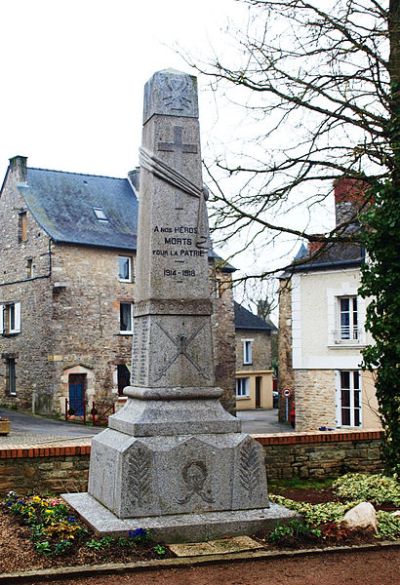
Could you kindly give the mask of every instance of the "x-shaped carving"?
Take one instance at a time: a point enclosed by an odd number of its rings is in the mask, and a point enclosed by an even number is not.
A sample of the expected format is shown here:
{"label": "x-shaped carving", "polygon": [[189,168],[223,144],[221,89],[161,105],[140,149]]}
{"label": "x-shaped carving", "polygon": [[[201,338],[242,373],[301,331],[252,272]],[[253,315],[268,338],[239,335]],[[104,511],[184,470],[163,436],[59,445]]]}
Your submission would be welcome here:
{"label": "x-shaped carving", "polygon": [[194,367],[205,379],[206,375],[202,369],[191,357],[187,352],[188,347],[191,343],[203,329],[206,323],[201,324],[189,337],[183,335],[179,335],[174,339],[164,328],[160,323],[156,323],[158,326],[173,344],[177,349],[176,353],[173,356],[168,362],[159,372],[159,377],[154,381],[158,381],[173,364],[177,360],[180,355],[183,355]]}

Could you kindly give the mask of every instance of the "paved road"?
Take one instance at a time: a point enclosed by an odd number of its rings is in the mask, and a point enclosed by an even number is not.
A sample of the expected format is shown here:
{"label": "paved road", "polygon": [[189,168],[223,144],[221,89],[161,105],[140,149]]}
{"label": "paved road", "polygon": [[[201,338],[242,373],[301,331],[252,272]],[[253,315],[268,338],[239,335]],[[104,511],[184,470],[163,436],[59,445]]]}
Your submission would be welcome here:
{"label": "paved road", "polygon": [[11,433],[7,436],[0,436],[0,446],[23,445],[32,444],[32,445],[48,443],[68,442],[85,439],[90,440],[92,436],[103,430],[102,428],[82,425],[74,423],[54,420],[39,416],[35,416],[11,410],[0,408],[0,416],[5,416],[9,418],[11,422]]}
{"label": "paved road", "polygon": [[283,424],[278,422],[278,409],[259,409],[255,410],[238,411],[237,415],[242,421],[242,431],[252,434],[281,433],[284,432],[293,432],[293,428],[288,424]]}
{"label": "paved road", "polygon": [[[73,442],[78,441],[90,444],[91,437],[104,429],[100,427],[87,426],[75,423],[54,420],[39,416],[35,416],[1,408],[0,416],[7,416],[11,421],[11,433],[6,437],[0,435],[0,446],[38,445],[40,444]],[[242,421],[242,430],[248,433],[257,434],[289,432],[293,429],[288,425],[279,424],[277,418],[277,410],[263,410],[237,412],[238,416]]]}

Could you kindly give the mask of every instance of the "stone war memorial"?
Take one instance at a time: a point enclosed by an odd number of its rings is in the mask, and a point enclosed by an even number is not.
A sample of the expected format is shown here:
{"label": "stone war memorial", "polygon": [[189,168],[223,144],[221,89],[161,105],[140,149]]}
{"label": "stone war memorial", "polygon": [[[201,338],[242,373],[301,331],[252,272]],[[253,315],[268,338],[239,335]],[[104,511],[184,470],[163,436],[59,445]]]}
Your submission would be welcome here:
{"label": "stone war memorial", "polygon": [[214,386],[208,259],[209,238],[205,191],[202,178],[196,78],[173,70],[156,72],[145,86],[142,148],[140,152],[141,177],[131,385],[123,390],[128,399],[124,407],[109,419],[109,427],[92,440],[88,493],[64,494],[65,499],[99,534],[123,534],[138,527],[150,530],[155,538],[171,542],[196,542],[229,535],[250,534],[273,527],[276,522],[292,518],[294,513],[268,502],[263,448],[248,435],[242,433],[240,421],[225,411],[219,401],[222,391]]}

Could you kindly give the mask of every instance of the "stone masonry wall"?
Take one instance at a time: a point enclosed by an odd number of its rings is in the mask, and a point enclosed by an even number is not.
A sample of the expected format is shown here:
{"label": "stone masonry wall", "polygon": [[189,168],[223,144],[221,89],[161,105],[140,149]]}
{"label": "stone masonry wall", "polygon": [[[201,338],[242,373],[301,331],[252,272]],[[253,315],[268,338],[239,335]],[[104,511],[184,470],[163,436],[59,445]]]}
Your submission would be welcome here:
{"label": "stone masonry wall", "polygon": [[[271,369],[271,337],[270,332],[265,331],[243,330],[238,330],[236,333],[236,364],[237,370],[244,371],[263,370],[267,370]],[[252,351],[253,357],[252,364],[245,365],[243,362],[243,345],[242,340],[253,339]]]}
{"label": "stone masonry wall", "polygon": [[82,373],[87,375],[86,397],[88,401],[111,401],[116,398],[117,391],[115,371],[118,364],[126,364],[130,370],[132,334],[120,333],[120,303],[134,303],[135,282],[120,282],[118,276],[118,256],[132,256],[134,273],[134,257],[126,251],[111,250],[61,244],[54,247],[53,258],[53,296],[52,323],[53,353],[51,357],[54,373],[54,385],[55,409],[59,411],[68,395],[68,375],[72,373]]}
{"label": "stone masonry wall", "polygon": [[[382,432],[347,431],[349,432],[338,432],[272,435],[257,436],[256,440],[264,447],[266,458],[267,479],[313,478],[336,477],[348,472],[380,472],[383,468],[381,457]],[[78,446],[42,448],[37,447],[20,449],[0,448],[0,496],[11,490],[21,493],[59,493],[71,491],[77,492],[86,491],[87,487],[90,453],[90,446]]]}
{"label": "stone masonry wall", "polygon": [[[290,389],[292,396],[291,400],[294,400],[294,382],[292,362],[292,304],[291,281],[289,279],[280,281],[279,300],[279,322],[278,345],[279,381],[279,390]],[[285,408],[286,410],[285,400],[279,400],[279,419],[281,422],[285,420]]]}
{"label": "stone masonry wall", "polygon": [[320,426],[336,427],[335,386],[334,370],[295,370],[296,406],[296,420],[295,425],[296,431],[300,431],[317,430]]}
{"label": "stone masonry wall", "polygon": [[[21,332],[13,335],[0,335],[0,405],[30,409],[33,403],[36,412],[50,412],[63,413],[69,393],[68,382],[70,374],[86,374],[86,398],[90,405],[92,401],[110,405],[117,397],[116,368],[124,363],[130,370],[132,335],[120,333],[120,303],[134,303],[135,284],[118,281],[118,256],[132,256],[133,268],[135,264],[134,252],[55,243],[42,230],[27,208],[18,186],[26,180],[23,156],[11,160],[0,199],[0,249],[2,270],[0,276],[0,303],[21,302]],[[213,288],[213,323],[216,384],[224,390],[223,405],[232,413],[235,407],[234,386],[235,359],[234,350],[234,324],[231,274],[218,272],[211,268],[211,283],[217,283],[217,289]],[[16,360],[16,397],[6,393],[6,362],[11,358]],[[21,241],[21,212],[26,212],[27,228],[25,241]],[[33,271],[28,274],[29,264]]]}
{"label": "stone masonry wall", "polygon": [[[33,218],[17,188],[17,184],[25,181],[24,173],[17,160],[12,159],[0,198],[0,250],[1,260],[0,283],[0,304],[21,303],[21,331],[17,333],[0,335],[0,404],[10,407],[30,408],[32,403],[32,395],[41,395],[46,397],[52,375],[47,366],[47,356],[50,344],[49,329],[51,310],[51,289],[50,285],[51,259],[50,240]],[[8,359],[14,359],[16,368],[16,396],[7,393],[7,363]],[[26,237],[21,240],[21,213],[26,213]]]}
{"label": "stone masonry wall", "polygon": [[233,414],[235,413],[235,338],[234,315],[231,273],[216,272],[215,268],[211,268],[211,294],[213,309],[212,321],[214,352],[215,378],[215,384],[224,391],[221,401],[222,404],[227,411]]}

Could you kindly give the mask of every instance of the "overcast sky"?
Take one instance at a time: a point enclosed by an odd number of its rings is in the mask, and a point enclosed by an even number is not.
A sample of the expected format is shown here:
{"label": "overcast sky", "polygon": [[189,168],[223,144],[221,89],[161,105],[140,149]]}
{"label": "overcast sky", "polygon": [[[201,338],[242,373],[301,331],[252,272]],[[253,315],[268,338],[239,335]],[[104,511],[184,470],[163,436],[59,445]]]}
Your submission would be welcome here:
{"label": "overcast sky", "polygon": [[[2,91],[1,96],[1,112],[0,171],[4,174],[10,157],[19,154],[27,156],[30,166],[117,176],[123,176],[138,163],[138,150],[141,134],[143,85],[156,70],[172,67],[188,71],[187,66],[172,48],[177,43],[195,53],[211,54],[213,48],[221,43],[220,28],[226,24],[228,16],[243,9],[232,0],[148,0],[142,3],[131,0],[0,0],[0,15],[2,26],[0,41]],[[201,113],[202,129],[206,132],[213,114],[207,115],[209,97],[201,94]]]}
{"label": "overcast sky", "polygon": [[[9,158],[18,154],[28,156],[28,166],[122,177],[138,164],[138,150],[141,138],[143,93],[144,84],[155,71],[171,67],[191,72],[174,48],[178,44],[193,55],[210,59],[214,53],[225,55],[230,50],[228,37],[224,34],[229,20],[246,24],[247,6],[232,0],[149,0],[142,2],[131,0],[0,0],[0,16],[2,27],[0,38],[0,55],[2,88],[0,106],[0,175],[4,177]],[[228,149],[240,123],[247,125],[247,121],[231,117],[223,107],[219,108],[218,97],[206,90],[206,80],[199,77],[200,115],[203,155],[209,159],[211,150],[216,144]],[[249,255],[232,260],[238,268],[250,267]],[[220,251],[225,256],[235,249],[230,243],[229,249]],[[266,249],[261,256],[272,254]],[[289,255],[294,252],[289,246]]]}

